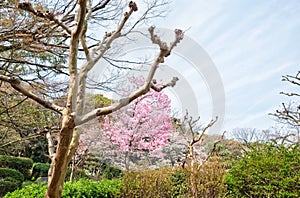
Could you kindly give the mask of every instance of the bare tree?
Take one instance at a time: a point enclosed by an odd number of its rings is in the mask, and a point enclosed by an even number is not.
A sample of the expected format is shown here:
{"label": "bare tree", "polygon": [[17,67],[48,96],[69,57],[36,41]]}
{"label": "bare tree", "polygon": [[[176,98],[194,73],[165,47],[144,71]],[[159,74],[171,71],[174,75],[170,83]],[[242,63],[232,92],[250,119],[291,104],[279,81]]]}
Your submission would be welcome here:
{"label": "bare tree", "polygon": [[[65,42],[69,42],[68,48],[66,56],[68,60],[67,69],[67,74],[69,78],[68,89],[65,106],[61,106],[46,98],[32,92],[27,89],[22,78],[6,72],[0,73],[0,80],[10,84],[12,88],[45,107],[54,111],[61,115],[61,125],[56,149],[54,149],[50,136],[48,136],[49,144],[49,152],[51,160],[51,164],[48,176],[48,188],[44,197],[56,198],[61,197],[64,180],[65,179],[67,166],[71,160],[78,145],[82,123],[83,124],[100,116],[109,114],[128,104],[138,97],[146,93],[151,88],[158,91],[167,86],[157,87],[152,83],[153,77],[160,63],[164,62],[164,58],[168,57],[173,49],[183,38],[183,30],[175,29],[175,40],[169,44],[160,40],[159,36],[154,33],[154,27],[149,27],[150,40],[160,48],[159,52],[149,70],[145,83],[138,89],[134,91],[128,96],[116,101],[109,106],[97,108],[84,114],[85,104],[87,74],[95,65],[108,51],[111,47],[114,41],[128,32],[123,33],[122,31],[125,27],[125,25],[134,12],[138,10],[136,3],[131,1],[129,3],[129,10],[125,12],[117,28],[113,31],[109,32],[107,31],[103,38],[95,44],[89,46],[87,42],[88,20],[98,20],[94,18],[95,9],[92,5],[91,1],[85,0],[78,0],[72,10],[75,14],[70,14],[68,9],[64,11],[69,14],[67,18],[59,18],[50,10],[35,9],[30,2],[17,2],[16,6],[20,9],[29,13],[34,16],[33,18],[43,19],[51,23],[55,27],[60,29],[62,33],[68,35]],[[85,59],[82,65],[78,66],[78,61],[80,49],[84,51]],[[104,6],[108,5],[111,1],[107,0],[96,5],[96,11],[99,11]],[[128,31],[135,27],[135,22]],[[36,68],[43,67],[36,64]]]}
{"label": "bare tree", "polygon": [[185,158],[182,162],[182,165],[183,169],[186,165],[191,167],[190,168],[190,177],[189,179],[191,183],[191,190],[192,196],[193,198],[197,198],[198,196],[197,182],[196,179],[197,172],[202,166],[212,155],[216,149],[216,145],[219,143],[221,139],[214,142],[214,144],[212,150],[205,156],[197,160],[196,159],[195,154],[196,156],[196,145],[200,146],[203,141],[204,141],[207,130],[213,126],[216,122],[217,120],[217,116],[216,118],[211,120],[208,124],[204,126],[200,126],[199,123],[200,117],[196,118],[198,119],[193,119],[193,118],[189,116],[188,112],[187,112],[183,119],[182,123],[177,123],[177,127],[178,126],[181,133],[182,134],[184,134],[188,141],[188,151]]}
{"label": "bare tree", "polygon": [[[282,103],[282,109],[270,114],[271,115],[276,117],[278,122],[285,124],[291,128],[295,130],[297,137],[298,141],[300,141],[299,130],[300,132],[300,108],[299,99],[300,93],[294,92],[289,93],[283,92],[279,93],[287,96],[295,100],[288,103]],[[300,86],[300,72],[299,70],[295,76],[290,75],[286,75],[282,77],[282,81],[288,82],[289,83],[299,88]]]}

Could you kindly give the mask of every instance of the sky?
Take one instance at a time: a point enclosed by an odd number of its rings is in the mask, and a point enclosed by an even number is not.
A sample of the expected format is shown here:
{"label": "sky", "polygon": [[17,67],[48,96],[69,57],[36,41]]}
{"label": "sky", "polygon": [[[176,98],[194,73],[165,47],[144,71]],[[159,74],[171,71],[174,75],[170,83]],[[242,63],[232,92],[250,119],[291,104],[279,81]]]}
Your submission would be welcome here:
{"label": "sky", "polygon": [[[173,1],[169,6],[170,12],[165,18],[152,21],[156,26],[170,29],[179,28],[187,30],[185,34],[199,44],[206,52],[213,62],[219,72],[224,87],[225,95],[225,116],[222,130],[230,130],[234,128],[248,128],[267,129],[275,125],[274,118],[268,115],[280,107],[281,102],[286,102],[290,99],[280,95],[279,92],[292,90],[297,88],[287,83],[281,81],[283,75],[289,74],[294,76],[300,67],[300,0],[200,0],[194,1],[188,0],[186,1]],[[211,111],[206,104],[210,100],[209,93],[205,92],[200,96],[197,93],[201,91],[195,91],[199,106],[199,112],[201,116],[211,115]],[[206,90],[205,83],[195,80],[190,82],[193,90],[202,89]],[[185,68],[187,74],[190,68]]]}

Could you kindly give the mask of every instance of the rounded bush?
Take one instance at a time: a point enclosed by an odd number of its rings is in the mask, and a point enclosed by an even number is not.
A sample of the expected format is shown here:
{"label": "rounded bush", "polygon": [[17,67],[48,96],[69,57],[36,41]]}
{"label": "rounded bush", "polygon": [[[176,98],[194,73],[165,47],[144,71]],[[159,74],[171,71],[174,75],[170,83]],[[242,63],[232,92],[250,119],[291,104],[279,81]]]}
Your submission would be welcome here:
{"label": "rounded bush", "polygon": [[33,161],[30,158],[18,157],[4,155],[0,155],[0,168],[10,168],[15,169],[19,171],[24,175],[25,179],[29,179],[31,175],[30,171],[33,165]]}
{"label": "rounded bush", "polygon": [[18,171],[14,169],[8,168],[0,168],[0,178],[4,178],[8,177],[12,178],[21,182],[24,181],[24,177],[23,174]]}
{"label": "rounded bush", "polygon": [[50,164],[46,163],[42,163],[38,162],[40,163],[34,163],[32,172],[32,176],[33,178],[42,177],[47,177],[49,168],[50,168]]}
{"label": "rounded bush", "polygon": [[21,186],[21,182],[11,177],[7,177],[5,178],[1,178],[0,181],[0,197],[4,196],[7,192],[11,192],[17,189]]}
{"label": "rounded bush", "polygon": [[0,168],[0,197],[4,195],[8,192],[14,191],[15,190],[20,187],[21,187],[23,180],[24,182],[24,178],[23,174],[18,171],[14,169],[8,168]]}

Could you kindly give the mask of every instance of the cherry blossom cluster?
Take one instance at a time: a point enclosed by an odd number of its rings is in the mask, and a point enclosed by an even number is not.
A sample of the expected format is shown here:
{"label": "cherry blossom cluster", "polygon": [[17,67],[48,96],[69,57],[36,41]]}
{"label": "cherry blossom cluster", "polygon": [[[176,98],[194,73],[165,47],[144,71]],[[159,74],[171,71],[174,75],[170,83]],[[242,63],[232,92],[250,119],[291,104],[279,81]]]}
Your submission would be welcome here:
{"label": "cherry blossom cluster", "polygon": [[[105,117],[103,127],[112,142],[113,143],[119,145],[122,151],[128,151],[134,153],[140,151],[146,151],[151,152],[160,149],[165,146],[169,138],[173,128],[171,118],[169,114],[171,109],[170,104],[170,100],[166,94],[162,92],[157,92],[151,89],[148,93],[136,99],[129,105],[110,115]],[[144,83],[144,79],[140,77],[130,77],[129,81],[133,82],[135,86],[139,86]]]}

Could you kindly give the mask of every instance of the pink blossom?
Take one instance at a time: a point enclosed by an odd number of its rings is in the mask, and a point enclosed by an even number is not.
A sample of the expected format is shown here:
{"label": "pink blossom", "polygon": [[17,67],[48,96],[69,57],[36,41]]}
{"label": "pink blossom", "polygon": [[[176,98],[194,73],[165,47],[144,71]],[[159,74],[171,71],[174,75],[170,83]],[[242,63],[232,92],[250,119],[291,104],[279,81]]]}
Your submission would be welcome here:
{"label": "pink blossom", "polygon": [[[170,100],[166,94],[162,92],[157,92],[151,89],[148,93],[136,99],[129,105],[110,115],[105,117],[102,127],[103,129],[110,138],[112,142],[120,147],[122,151],[128,151],[134,153],[140,151],[146,151],[155,153],[158,150],[165,146],[169,138],[172,131],[172,124],[170,116]],[[144,79],[140,77],[130,77],[129,80],[137,87],[141,86],[144,82]]]}

